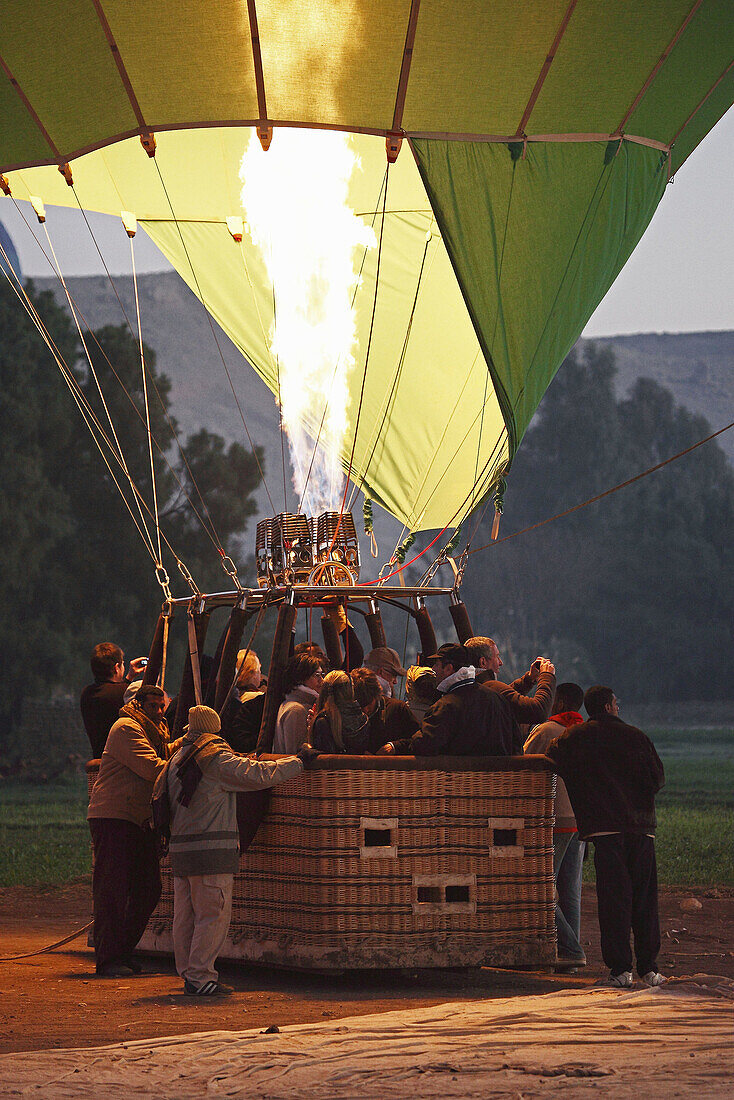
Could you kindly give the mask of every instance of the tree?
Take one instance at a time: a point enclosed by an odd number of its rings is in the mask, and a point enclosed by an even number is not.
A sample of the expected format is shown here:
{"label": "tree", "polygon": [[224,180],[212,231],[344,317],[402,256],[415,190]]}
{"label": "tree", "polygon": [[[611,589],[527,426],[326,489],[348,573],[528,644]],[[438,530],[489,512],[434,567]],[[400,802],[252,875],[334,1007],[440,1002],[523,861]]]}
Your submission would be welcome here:
{"label": "tree", "polygon": [[[98,640],[118,640],[130,655],[147,651],[153,622],[162,601],[151,558],[49,353],[8,286],[0,287],[0,376],[3,441],[0,457],[2,544],[0,548],[0,592],[4,611],[0,624],[0,653],[4,690],[0,708],[0,730],[18,717],[24,696],[71,688],[74,694],[88,676],[88,653]],[[255,510],[252,495],[261,478],[253,455],[215,434],[200,430],[184,442],[185,462],[173,440],[175,421],[169,412],[170,381],[155,371],[155,354],[146,348],[151,429],[161,451],[153,449],[161,529],[202,590],[226,587],[218,552],[193,511],[212,521],[225,551],[236,560],[246,523]],[[30,283],[27,291],[109,438],[108,408],[130,475],[152,510],[151,476],[138,344],[125,327],[107,326],[85,337],[104,402],[68,314],[47,294],[37,295]],[[163,559],[176,594],[188,594],[165,541]],[[154,525],[143,507],[154,549],[158,545]],[[127,477],[110,458],[117,480],[126,486]]]}
{"label": "tree", "polygon": [[[729,535],[734,514],[734,474],[723,451],[713,442],[611,497],[474,558],[464,587],[477,624],[507,641],[526,659],[544,650],[558,657],[560,678],[611,683],[626,700],[642,702],[732,697],[728,666],[734,617],[734,558]],[[550,388],[518,454],[509,477],[503,535],[558,513],[653,465],[711,433],[707,421],[676,405],[671,394],[652,379],[640,379],[626,397],[615,396],[613,353],[589,347],[571,353]],[[490,539],[486,524],[474,540],[476,546]]]}

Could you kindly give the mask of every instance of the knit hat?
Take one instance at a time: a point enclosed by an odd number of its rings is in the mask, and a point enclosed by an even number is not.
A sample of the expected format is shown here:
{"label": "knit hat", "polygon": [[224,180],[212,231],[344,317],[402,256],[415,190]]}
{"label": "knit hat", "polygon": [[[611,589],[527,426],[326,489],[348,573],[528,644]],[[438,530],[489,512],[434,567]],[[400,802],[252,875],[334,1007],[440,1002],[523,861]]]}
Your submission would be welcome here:
{"label": "knit hat", "polygon": [[132,701],[140,687],[142,686],[143,682],[142,678],[140,678],[131,682],[124,693],[123,704],[126,705]]}
{"label": "knit hat", "polygon": [[188,726],[184,727],[188,732],[195,733],[218,733],[221,729],[221,724],[219,716],[216,711],[209,707],[202,705],[198,705],[190,708],[188,716],[189,718]]}

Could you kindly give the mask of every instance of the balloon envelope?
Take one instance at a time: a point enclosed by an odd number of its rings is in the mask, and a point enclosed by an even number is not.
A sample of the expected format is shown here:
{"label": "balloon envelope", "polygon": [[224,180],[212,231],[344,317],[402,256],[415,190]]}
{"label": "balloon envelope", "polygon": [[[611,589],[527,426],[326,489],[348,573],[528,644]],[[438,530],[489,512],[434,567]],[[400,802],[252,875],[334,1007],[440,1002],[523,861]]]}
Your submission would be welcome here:
{"label": "balloon envelope", "polygon": [[[734,22],[725,0],[617,2],[441,2],[287,0],[275,3],[90,0],[12,1],[4,6],[0,44],[5,79],[0,84],[0,166],[18,199],[37,193],[49,204],[77,205],[54,165],[71,160],[76,193],[84,207],[116,214],[130,209],[272,389],[278,386],[269,344],[273,316],[272,289],[261,258],[247,238],[235,245],[225,219],[241,214],[238,169],[252,127],[298,126],[347,130],[362,164],[351,185],[351,207],[380,232],[386,134],[400,129],[406,141],[389,177],[374,327],[369,339],[378,250],[368,251],[357,296],[358,352],[351,380],[343,465],[354,449],[353,475],[364,488],[412,530],[455,524],[479,501],[510,462],[547,385],[649,223],[667,181],[734,99]],[[137,138],[150,129],[156,133],[158,173]],[[317,434],[322,408],[303,414],[310,434]],[[368,342],[370,350],[359,421],[357,414]],[[298,188],[299,164],[293,164],[293,187]],[[214,355],[204,371],[221,369]]]}

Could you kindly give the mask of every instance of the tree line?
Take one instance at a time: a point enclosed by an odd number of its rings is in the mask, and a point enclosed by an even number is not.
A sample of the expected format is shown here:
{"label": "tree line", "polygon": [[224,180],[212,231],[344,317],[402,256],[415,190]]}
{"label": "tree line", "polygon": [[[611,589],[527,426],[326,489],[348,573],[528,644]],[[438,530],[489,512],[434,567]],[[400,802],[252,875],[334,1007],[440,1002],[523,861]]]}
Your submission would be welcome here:
{"label": "tree line", "polygon": [[[24,698],[68,690],[75,694],[89,678],[88,655],[96,641],[118,640],[131,656],[147,652],[162,592],[155,579],[153,563],[48,350],[6,281],[0,287],[0,391],[2,434],[0,453],[0,601],[0,664],[3,688],[0,698],[0,739],[18,720]],[[146,347],[151,430],[163,453],[153,452],[162,529],[203,592],[232,587],[221,568],[219,554],[191,506],[213,525],[219,540],[234,559],[250,562],[250,547],[240,546],[241,536],[256,507],[251,497],[261,478],[254,455],[235,442],[227,444],[221,436],[201,429],[183,441],[184,461],[174,440],[175,419],[170,412],[170,380],[155,369],[155,352]],[[84,337],[130,473],[152,509],[151,480],[139,348],[125,325],[103,327]],[[72,319],[49,292],[37,293],[30,282],[26,288],[60,353],[109,436],[108,418]],[[175,594],[187,593],[175,561],[164,545],[163,559]],[[111,462],[119,479],[127,480]],[[206,512],[194,484],[206,503]]]}
{"label": "tree line", "polygon": [[[715,439],[630,487],[544,527],[488,549],[473,557],[463,589],[475,623],[504,646],[516,675],[536,653],[546,652],[555,659],[561,679],[610,684],[628,702],[732,699],[731,663],[734,617],[734,548],[731,541],[734,512],[734,471]],[[671,393],[656,381],[641,377],[625,395],[615,393],[613,351],[589,345],[569,355],[547,392],[509,473],[501,537],[561,512],[654,465],[712,433],[708,420],[676,404]],[[490,513],[472,542],[477,546],[490,541]]]}

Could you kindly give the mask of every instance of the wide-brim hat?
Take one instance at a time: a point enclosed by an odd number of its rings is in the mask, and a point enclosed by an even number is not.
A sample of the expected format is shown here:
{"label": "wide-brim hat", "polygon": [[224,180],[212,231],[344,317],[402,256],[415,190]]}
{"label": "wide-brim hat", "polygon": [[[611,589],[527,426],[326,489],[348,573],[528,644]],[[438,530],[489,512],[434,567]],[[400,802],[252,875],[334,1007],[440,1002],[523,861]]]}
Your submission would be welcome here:
{"label": "wide-brim hat", "polygon": [[393,649],[389,647],[376,647],[369,652],[365,660],[365,665],[373,669],[380,668],[384,668],[390,670],[395,676],[405,676],[408,672],[401,665],[398,653]]}
{"label": "wide-brim hat", "polygon": [[193,733],[217,733],[221,731],[221,723],[220,718],[216,711],[207,706],[202,705],[198,705],[189,709],[188,717],[189,721],[183,730]]}

